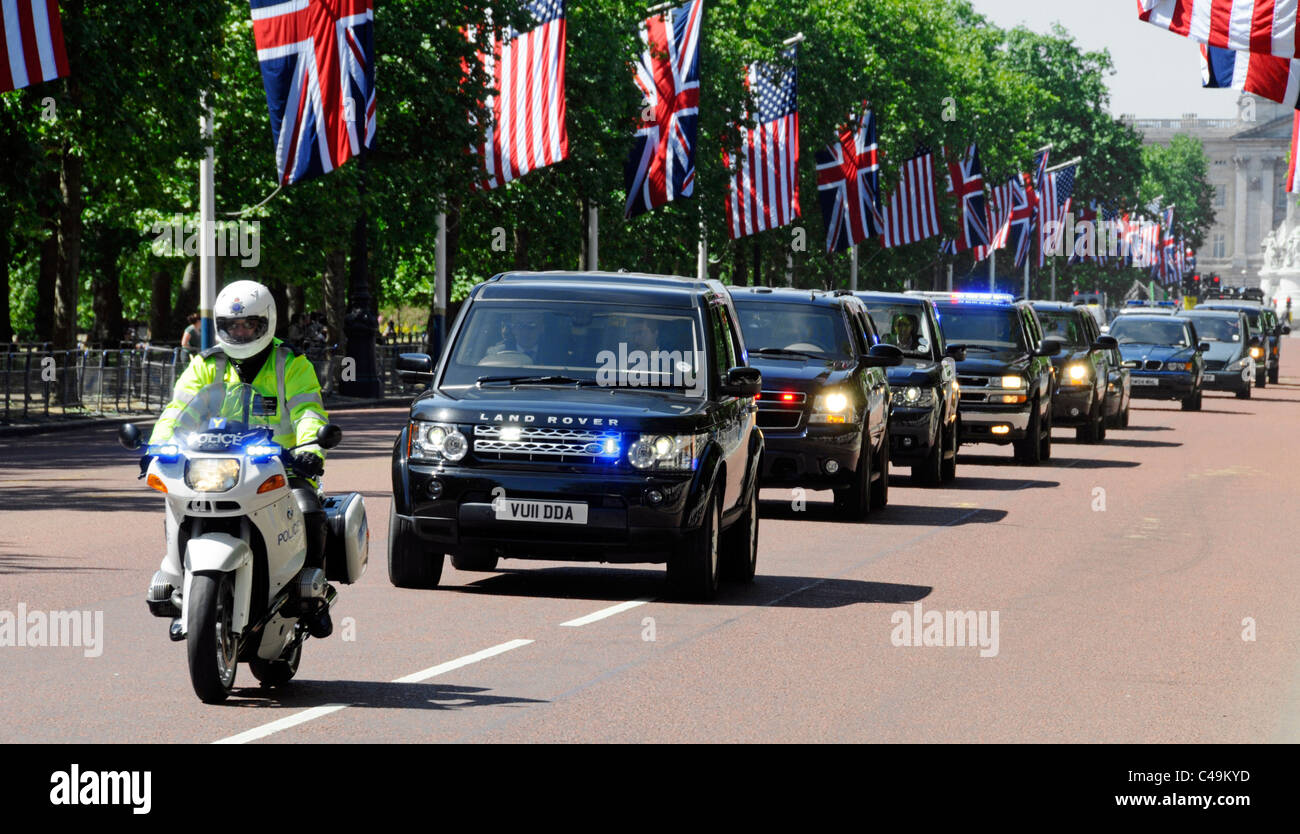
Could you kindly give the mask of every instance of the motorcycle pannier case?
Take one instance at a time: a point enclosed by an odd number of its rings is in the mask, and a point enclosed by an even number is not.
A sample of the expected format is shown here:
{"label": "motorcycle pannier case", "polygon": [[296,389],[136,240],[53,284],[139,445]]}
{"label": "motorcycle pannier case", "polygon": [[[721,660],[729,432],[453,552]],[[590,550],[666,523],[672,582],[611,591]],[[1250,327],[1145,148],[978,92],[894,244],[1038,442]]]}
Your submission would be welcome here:
{"label": "motorcycle pannier case", "polygon": [[369,533],[362,495],[357,492],[329,496],[323,504],[327,522],[326,571],[328,580],[348,584],[358,581],[365,572],[368,561]]}

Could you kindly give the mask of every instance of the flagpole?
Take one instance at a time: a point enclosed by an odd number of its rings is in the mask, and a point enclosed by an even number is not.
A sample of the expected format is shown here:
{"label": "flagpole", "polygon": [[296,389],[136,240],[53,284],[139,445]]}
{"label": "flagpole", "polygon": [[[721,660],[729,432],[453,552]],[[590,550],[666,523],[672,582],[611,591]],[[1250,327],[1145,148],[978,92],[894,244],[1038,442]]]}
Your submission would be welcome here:
{"label": "flagpole", "polygon": [[584,267],[588,271],[598,271],[598,245],[599,231],[598,208],[594,201],[589,201],[587,209],[587,262]]}
{"label": "flagpole", "polygon": [[704,221],[700,219],[699,226],[699,236],[697,250],[697,278],[700,280],[706,280],[708,276],[708,269],[707,242],[706,229]]}
{"label": "flagpole", "polygon": [[996,291],[996,278],[995,255],[995,250],[991,248],[990,244],[988,260],[988,290],[991,294]]}
{"label": "flagpole", "polygon": [[947,284],[946,288],[948,292],[951,292],[953,288],[953,264],[950,259],[947,265]]}
{"label": "flagpole", "polygon": [[205,147],[200,163],[200,220],[199,253],[200,289],[199,299],[200,329],[200,344],[202,350],[209,350],[215,343],[215,331],[213,319],[216,292],[215,259],[213,235],[215,228],[214,189],[214,130],[212,110],[208,100],[209,92],[200,93],[201,133]]}
{"label": "flagpole", "polygon": [[850,291],[855,293],[858,289],[858,269],[859,265],[858,244],[853,244],[850,248]]}
{"label": "flagpole", "polygon": [[432,352],[436,355],[440,354],[445,343],[446,327],[446,314],[448,299],[447,293],[446,220],[445,204],[436,216],[435,271],[435,285],[434,316],[435,332],[430,337]]}

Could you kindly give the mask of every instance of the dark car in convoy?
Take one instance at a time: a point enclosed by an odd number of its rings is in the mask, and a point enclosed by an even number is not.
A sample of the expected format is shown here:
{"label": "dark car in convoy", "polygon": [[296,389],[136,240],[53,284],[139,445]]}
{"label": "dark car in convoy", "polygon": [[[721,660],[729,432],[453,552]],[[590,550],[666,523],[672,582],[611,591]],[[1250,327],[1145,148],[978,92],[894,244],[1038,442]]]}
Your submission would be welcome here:
{"label": "dark car in convoy", "polygon": [[966,358],[963,349],[948,350],[938,323],[937,311],[931,299],[914,295],[858,291],[857,296],[866,304],[874,325],[885,343],[898,347],[903,355],[902,364],[887,369],[891,393],[890,421],[891,463],[911,466],[913,479],[925,485],[936,485],[953,479],[956,474],[956,459],[959,443],[958,392],[955,360]]}
{"label": "dark car in convoy", "polygon": [[833,489],[837,506],[850,518],[859,519],[887,503],[889,468],[889,386],[884,367],[898,364],[903,358],[898,349],[880,343],[862,302],[846,293],[759,287],[730,287],[730,291],[749,352],[749,363],[762,372],[763,389],[758,400],[758,423],[765,437],[762,486]]}
{"label": "dark car in convoy", "polygon": [[1056,373],[1056,389],[1053,393],[1053,426],[1074,426],[1079,442],[1096,443],[1104,440],[1107,426],[1107,399],[1111,378],[1111,351],[1117,348],[1115,338],[1101,334],[1095,318],[1081,307],[1064,302],[1034,301],[1032,305],[1037,315],[1045,337],[1062,343],[1062,351],[1052,358]]}
{"label": "dark car in convoy", "polygon": [[1112,323],[1109,334],[1118,341],[1124,366],[1130,369],[1133,398],[1180,400],[1183,410],[1200,411],[1202,403],[1202,378],[1204,367],[1203,353],[1209,349],[1209,344],[1198,341],[1195,323],[1184,316],[1132,315],[1119,317]]}
{"label": "dark car in convoy", "polygon": [[1114,347],[1106,350],[1109,360],[1108,389],[1104,405],[1104,413],[1109,428],[1128,428],[1130,418],[1131,388],[1131,371],[1124,365],[1117,341]]}
{"label": "dark car in convoy", "polygon": [[1231,298],[1205,300],[1197,305],[1196,310],[1238,310],[1246,313],[1252,331],[1258,336],[1260,343],[1252,354],[1256,361],[1256,387],[1265,388],[1269,383],[1278,383],[1280,367],[1280,348],[1283,336],[1291,332],[1290,326],[1279,321],[1275,312],[1258,301]]}
{"label": "dark car in convoy", "polygon": [[933,299],[948,351],[964,348],[965,358],[957,363],[959,394],[960,443],[1012,443],[1018,462],[1032,466],[1051,456],[1052,399],[1056,386],[1052,357],[1061,351],[1061,343],[1045,339],[1032,305],[1003,293],[924,292],[909,292]]}
{"label": "dark car in convoy", "polygon": [[1210,347],[1203,355],[1205,365],[1202,382],[1203,390],[1232,391],[1238,398],[1250,399],[1257,375],[1257,357],[1262,357],[1261,341],[1250,326],[1248,314],[1239,310],[1199,308],[1181,312],[1177,315],[1195,322],[1198,338]]}
{"label": "dark car in convoy", "polygon": [[761,389],[761,372],[747,365],[744,341],[727,290],[717,281],[623,273],[550,273],[499,274],[474,287],[461,309],[437,366],[426,354],[399,356],[398,369],[405,382],[426,381],[429,387],[411,404],[409,422],[395,441],[392,463],[393,506],[389,531],[389,579],[399,587],[431,587],[439,582],[446,553],[459,570],[493,570],[501,557],[613,562],[666,562],[670,584],[684,597],[711,598],[718,590],[720,573],[746,581],[754,576],[758,527],[758,480],[764,440],[755,423],[755,398]]}

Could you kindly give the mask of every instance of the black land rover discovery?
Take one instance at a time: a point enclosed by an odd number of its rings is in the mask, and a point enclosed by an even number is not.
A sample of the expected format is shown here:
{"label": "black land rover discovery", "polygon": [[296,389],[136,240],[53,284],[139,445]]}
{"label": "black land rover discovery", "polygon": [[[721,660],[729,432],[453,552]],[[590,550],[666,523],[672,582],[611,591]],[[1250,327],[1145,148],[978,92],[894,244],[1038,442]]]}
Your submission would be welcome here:
{"label": "black land rover discovery", "polygon": [[394,503],[389,532],[389,579],[398,587],[432,587],[440,580],[444,553],[458,570],[494,570],[500,557],[610,562],[667,562],[669,580],[680,595],[706,599],[717,593],[720,572],[745,581],[754,578],[758,529],[758,479],[764,439],[755,424],[755,397],[761,389],[761,372],[746,366],[744,341],[727,291],[716,281],[621,273],[508,273],[476,285],[459,314],[437,367],[426,354],[404,354],[397,364],[403,379],[430,383],[411,406],[409,423],[395,441],[392,468]]}

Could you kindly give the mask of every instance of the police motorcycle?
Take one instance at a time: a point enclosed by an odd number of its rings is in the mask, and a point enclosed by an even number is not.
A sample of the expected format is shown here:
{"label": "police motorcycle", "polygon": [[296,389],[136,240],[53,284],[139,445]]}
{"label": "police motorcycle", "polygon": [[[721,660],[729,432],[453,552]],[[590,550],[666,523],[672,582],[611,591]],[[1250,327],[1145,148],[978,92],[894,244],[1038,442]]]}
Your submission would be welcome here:
{"label": "police motorcycle", "polygon": [[[295,447],[283,448],[272,442],[271,428],[253,424],[251,419],[267,411],[261,396],[250,385],[213,383],[200,390],[180,414],[169,442],[146,447],[141,477],[165,496],[167,552],[148,592],[147,605],[154,616],[172,618],[170,638],[186,642],[191,683],[197,696],[206,703],[222,703],[232,691],[238,662],[245,662],[263,686],[283,686],[296,674],[308,632],[306,621],[337,600],[336,590],[327,580],[350,584],[360,579],[368,563],[369,533],[361,494],[351,493],[322,499],[327,522],[326,569],[306,568],[307,538],[304,520],[290,487]],[[327,450],[337,445],[343,434],[335,424],[323,426],[311,444]],[[129,423],[119,429],[119,440],[126,449],[139,450],[143,444],[140,429]]]}

